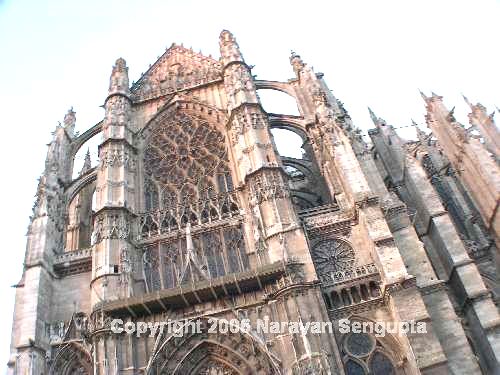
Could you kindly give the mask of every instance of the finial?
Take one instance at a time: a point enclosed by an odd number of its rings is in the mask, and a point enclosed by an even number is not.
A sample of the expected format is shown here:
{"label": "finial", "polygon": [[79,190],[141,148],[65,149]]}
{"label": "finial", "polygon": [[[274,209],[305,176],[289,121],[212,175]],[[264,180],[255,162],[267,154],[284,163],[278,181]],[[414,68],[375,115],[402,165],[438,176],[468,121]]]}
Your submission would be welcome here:
{"label": "finial", "polygon": [[455,115],[454,117],[455,105],[449,112],[447,116],[447,120],[450,122],[456,122]]}
{"label": "finial", "polygon": [[118,92],[128,94],[129,89],[128,68],[124,59],[120,57],[116,61],[113,67],[111,77],[110,79],[109,94],[118,93]]}
{"label": "finial", "polygon": [[376,126],[380,126],[378,125],[384,126],[386,125],[386,121],[380,117],[376,116],[372,109],[369,107],[368,106],[368,110],[370,114],[370,116],[372,120]]}
{"label": "finial", "polygon": [[298,78],[300,72],[305,66],[305,65],[300,55],[296,54],[293,50],[291,50],[290,61],[291,64]]}
{"label": "finial", "polygon": [[411,119],[412,123],[412,127],[413,125],[416,129],[417,136],[418,140],[422,143],[427,139],[427,135],[419,126],[413,119]]}
{"label": "finial", "polygon": [[222,40],[234,42],[235,40],[235,39],[233,35],[229,30],[225,29],[221,31],[220,35],[220,39]]}
{"label": "finial", "polygon": [[73,132],[76,122],[76,113],[73,109],[73,107],[71,107],[68,111],[64,117],[64,127],[71,133]]}
{"label": "finial", "polygon": [[80,170],[80,175],[82,175],[84,174],[91,169],[91,157],[89,147],[85,155],[83,166],[81,172]]}
{"label": "finial", "polygon": [[220,35],[219,42],[220,49],[221,55],[221,60],[224,66],[233,61],[238,61],[243,62],[244,60],[239,48],[238,44],[232,33],[227,30],[223,30]]}
{"label": "finial", "polygon": [[426,104],[429,104],[431,98],[427,96],[420,90],[419,91],[419,92],[422,98]]}

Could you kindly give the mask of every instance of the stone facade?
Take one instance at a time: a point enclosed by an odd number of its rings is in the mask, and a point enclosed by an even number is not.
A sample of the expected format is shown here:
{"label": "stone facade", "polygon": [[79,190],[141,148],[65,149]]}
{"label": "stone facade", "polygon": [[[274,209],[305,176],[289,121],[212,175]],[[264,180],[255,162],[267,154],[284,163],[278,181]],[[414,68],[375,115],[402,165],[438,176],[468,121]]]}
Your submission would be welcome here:
{"label": "stone facade", "polygon": [[[500,374],[500,319],[495,299],[498,295],[499,201],[498,130],[481,105],[471,105],[471,129],[459,125],[437,95],[424,98],[428,111],[427,119],[432,135],[419,131],[419,141],[405,143],[386,122],[371,112],[375,128],[369,132],[371,144],[366,144],[340,101],[333,96],[322,77],[293,52],[290,61],[295,76],[286,82],[257,80],[247,65],[231,32],[221,32],[219,61],[174,44],[131,86],[125,61],[118,58],[112,70],[103,120],[81,135],[74,133],[76,114],[71,109],[49,145],[45,171],[40,180],[29,229],[24,271],[17,289],[8,374]],[[178,337],[169,332],[140,336],[112,333],[111,323],[116,317],[126,322],[201,321],[202,331]],[[382,337],[371,334],[342,333],[338,320],[346,318],[356,322],[425,322],[426,332],[388,334]],[[265,113],[256,90],[275,89],[295,97],[301,116]],[[261,333],[256,326],[264,319],[280,322],[333,322],[333,332]],[[279,155],[271,130],[284,127],[302,137],[304,153],[302,160]],[[92,166],[87,155],[82,172],[72,179],[74,154],[94,135],[102,133],[98,165]],[[236,321],[231,333],[211,332],[208,321],[215,318]],[[248,318],[248,330],[237,324]]]}

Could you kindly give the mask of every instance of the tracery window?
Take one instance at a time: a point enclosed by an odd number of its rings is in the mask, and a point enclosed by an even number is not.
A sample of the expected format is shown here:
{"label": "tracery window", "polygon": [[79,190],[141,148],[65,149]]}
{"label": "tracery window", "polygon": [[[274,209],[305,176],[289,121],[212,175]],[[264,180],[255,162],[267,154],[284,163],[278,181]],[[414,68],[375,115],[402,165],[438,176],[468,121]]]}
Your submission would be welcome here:
{"label": "tracery window", "polygon": [[[211,124],[201,118],[174,109],[155,125],[148,136],[144,154],[144,208],[146,212],[139,216],[139,240],[148,239],[148,245],[144,248],[142,262],[144,277],[149,292],[156,290],[176,287],[185,283],[205,278],[216,278],[227,274],[240,272],[249,268],[249,260],[247,255],[241,226],[223,220],[239,215],[238,199],[232,182],[224,136]],[[150,242],[153,237],[167,233],[174,234],[167,239]],[[187,249],[188,238],[186,232],[188,224],[194,231],[188,236],[193,248]],[[211,224],[209,229],[201,224]]]}
{"label": "tracery window", "polygon": [[145,213],[140,216],[140,237],[149,237],[179,229],[187,224],[196,225],[228,218],[239,214],[238,198],[232,181],[224,136],[212,125],[203,119],[176,111],[154,126],[149,135],[144,153],[144,207]]}
{"label": "tracery window", "polygon": [[382,345],[373,335],[365,333],[350,333],[345,338],[343,342],[344,363],[346,375],[396,375],[396,370],[393,362]]}
{"label": "tracery window", "polygon": [[190,116],[181,112],[176,112],[168,120],[156,125],[149,137],[148,143],[144,154],[145,184],[145,210],[166,209],[207,199],[233,190],[224,137],[218,130],[203,119]]}
{"label": "tracery window", "polygon": [[313,261],[318,275],[322,281],[329,281],[335,273],[351,269],[355,264],[355,254],[353,249],[347,242],[340,240],[329,239],[320,242],[313,247],[312,254]]}
{"label": "tracery window", "polygon": [[231,273],[240,272],[249,268],[249,260],[245,248],[242,229],[239,225],[199,233],[192,237],[194,249],[194,260],[200,272],[189,272],[185,274],[188,258],[185,238],[176,239],[169,242],[151,244],[144,248],[143,261],[144,278],[149,292],[156,290],[171,288],[193,281],[199,281],[203,278],[215,278]]}

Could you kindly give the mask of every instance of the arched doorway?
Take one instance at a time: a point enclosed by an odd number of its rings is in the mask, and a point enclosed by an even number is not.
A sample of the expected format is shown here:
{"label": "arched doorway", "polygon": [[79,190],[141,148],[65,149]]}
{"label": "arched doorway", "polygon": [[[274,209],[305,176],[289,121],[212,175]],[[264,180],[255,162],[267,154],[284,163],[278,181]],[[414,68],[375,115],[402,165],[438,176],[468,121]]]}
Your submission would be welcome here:
{"label": "arched doorway", "polygon": [[93,368],[92,359],[90,353],[81,343],[73,341],[60,346],[53,360],[49,370],[49,375],[89,375],[93,373]]}
{"label": "arched doorway", "polygon": [[165,339],[152,354],[148,365],[145,371],[146,375],[161,375],[165,374],[174,375],[266,375],[279,374],[280,363],[277,357],[268,348],[249,332],[242,331],[235,325],[230,328],[228,333],[222,333],[221,330],[209,331],[210,325],[207,319],[202,319],[201,332],[186,332],[180,337],[170,336]]}

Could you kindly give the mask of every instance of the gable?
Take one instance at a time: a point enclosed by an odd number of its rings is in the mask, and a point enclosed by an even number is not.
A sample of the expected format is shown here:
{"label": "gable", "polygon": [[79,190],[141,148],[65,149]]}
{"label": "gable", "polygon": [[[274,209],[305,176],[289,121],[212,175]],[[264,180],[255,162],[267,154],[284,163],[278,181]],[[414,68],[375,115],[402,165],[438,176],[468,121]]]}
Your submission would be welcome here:
{"label": "gable", "polygon": [[143,101],[179,91],[217,81],[222,80],[222,68],[220,63],[213,58],[204,56],[189,49],[173,44],[148,70],[131,88],[132,99],[137,102]]}

